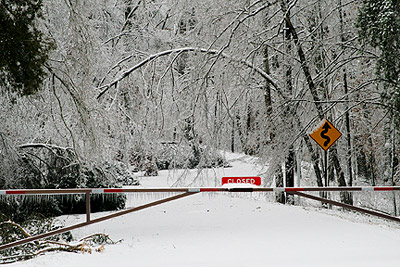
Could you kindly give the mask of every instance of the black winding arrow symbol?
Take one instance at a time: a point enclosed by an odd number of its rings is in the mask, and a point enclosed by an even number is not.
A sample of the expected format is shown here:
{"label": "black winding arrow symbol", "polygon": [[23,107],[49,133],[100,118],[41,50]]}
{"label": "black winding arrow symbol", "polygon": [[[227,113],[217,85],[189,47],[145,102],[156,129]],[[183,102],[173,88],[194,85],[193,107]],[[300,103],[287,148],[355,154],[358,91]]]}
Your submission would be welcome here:
{"label": "black winding arrow symbol", "polygon": [[331,130],[331,127],[327,121],[323,126],[322,128],[323,130],[320,135],[322,138],[326,140],[324,143],[325,148],[328,144],[329,144],[331,140],[329,136],[325,135],[329,130],[330,128]]}

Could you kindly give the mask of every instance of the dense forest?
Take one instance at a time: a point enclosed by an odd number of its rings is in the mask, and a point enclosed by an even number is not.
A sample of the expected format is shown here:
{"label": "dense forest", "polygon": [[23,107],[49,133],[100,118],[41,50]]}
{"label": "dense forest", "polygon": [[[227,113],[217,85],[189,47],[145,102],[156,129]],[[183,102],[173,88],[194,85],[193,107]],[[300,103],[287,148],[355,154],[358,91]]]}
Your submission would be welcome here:
{"label": "dense forest", "polygon": [[[313,185],[325,186],[323,150],[307,136],[322,119],[327,118],[344,134],[329,150],[328,170],[330,185],[348,186],[357,185],[395,185],[399,183],[400,71],[400,2],[395,0],[314,0],[306,1],[226,0],[220,1],[158,0],[0,0],[0,188],[46,188],[115,186],[129,180],[128,169],[145,171],[146,175],[155,175],[159,169],[216,167],[226,164],[217,152],[224,150],[257,156],[271,168],[264,176],[274,180],[276,186],[294,186],[295,174],[305,162],[313,167]],[[352,203],[352,195],[342,194],[341,201]],[[285,202],[283,194],[277,201]]]}

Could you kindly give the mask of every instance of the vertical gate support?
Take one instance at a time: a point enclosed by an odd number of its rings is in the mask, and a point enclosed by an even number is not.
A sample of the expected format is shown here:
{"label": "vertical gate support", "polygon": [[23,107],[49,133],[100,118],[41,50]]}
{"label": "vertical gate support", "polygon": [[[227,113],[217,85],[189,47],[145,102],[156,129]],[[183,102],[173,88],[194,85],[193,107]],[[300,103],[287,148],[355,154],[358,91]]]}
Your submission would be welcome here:
{"label": "vertical gate support", "polygon": [[89,191],[85,193],[86,199],[86,222],[89,223],[90,221],[90,211],[91,213],[90,200],[91,194]]}

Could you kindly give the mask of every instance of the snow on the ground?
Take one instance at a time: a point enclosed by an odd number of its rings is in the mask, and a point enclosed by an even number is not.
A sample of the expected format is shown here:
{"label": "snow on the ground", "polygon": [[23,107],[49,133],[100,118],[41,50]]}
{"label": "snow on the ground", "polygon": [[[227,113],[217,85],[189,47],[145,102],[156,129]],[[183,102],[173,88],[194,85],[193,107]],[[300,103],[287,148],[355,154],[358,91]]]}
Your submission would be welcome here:
{"label": "snow on the ground", "polygon": [[156,186],[160,187],[171,186],[221,186],[221,178],[224,176],[259,176],[267,170],[265,164],[261,164],[261,161],[256,158],[248,156],[243,154],[224,152],[224,156],[232,167],[229,168],[200,169],[184,170],[180,169],[176,170],[160,171],[160,176],[156,177],[139,177],[140,182],[142,187],[152,187]]}
{"label": "snow on the ground", "polygon": [[[400,242],[400,227],[382,220],[376,220],[371,224],[366,217],[352,213],[341,213],[338,217],[334,211],[283,205],[265,201],[265,193],[251,193],[251,197],[245,193],[201,193],[107,221],[72,231],[76,239],[98,232],[107,233],[114,240],[124,239],[120,244],[107,246],[103,253],[81,254],[59,252],[46,254],[29,261],[9,264],[13,267],[28,267],[111,266],[138,266],[142,267],[177,266],[233,267],[278,266],[400,266],[400,254],[398,250]],[[199,176],[199,172],[191,171],[192,178],[185,179],[187,184],[207,183],[216,183],[223,176],[256,175],[263,171],[250,157],[229,155],[233,167],[225,170],[219,169],[205,172]],[[159,177],[147,177],[142,179],[142,186],[164,186],[174,184],[179,176],[172,176],[171,172],[162,172]],[[130,197],[131,202],[151,201],[164,195],[149,194],[145,197]],[[85,220],[83,215],[62,217],[70,224]],[[208,182],[204,173],[215,175]]]}

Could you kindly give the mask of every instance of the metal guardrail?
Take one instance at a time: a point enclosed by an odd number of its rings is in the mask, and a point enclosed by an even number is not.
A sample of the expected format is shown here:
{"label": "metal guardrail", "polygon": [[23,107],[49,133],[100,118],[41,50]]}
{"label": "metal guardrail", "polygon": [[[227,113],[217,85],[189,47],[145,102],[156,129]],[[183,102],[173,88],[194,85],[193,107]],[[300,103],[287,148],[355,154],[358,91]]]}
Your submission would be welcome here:
{"label": "metal guardrail", "polygon": [[[59,229],[6,244],[0,246],[0,250],[2,250],[31,242],[40,239],[69,231],[85,226],[100,222],[127,214],[133,212],[141,210],[202,192],[285,192],[337,206],[356,211],[368,214],[393,221],[400,222],[400,218],[394,217],[386,214],[357,207],[303,193],[304,192],[344,192],[342,191],[352,192],[400,191],[400,186],[393,186],[389,187],[278,187],[274,188],[264,187],[211,187],[205,188],[201,187],[197,188],[191,187],[167,188],[93,188],[67,189],[20,189],[0,190],[0,195],[51,195],[74,194],[85,194],[86,198],[86,221],[81,223]],[[119,193],[133,193],[136,192],[144,192],[163,193],[168,192],[181,194],[169,197],[140,206],[120,211],[95,219],[91,219],[90,214],[90,198],[91,194]]]}

